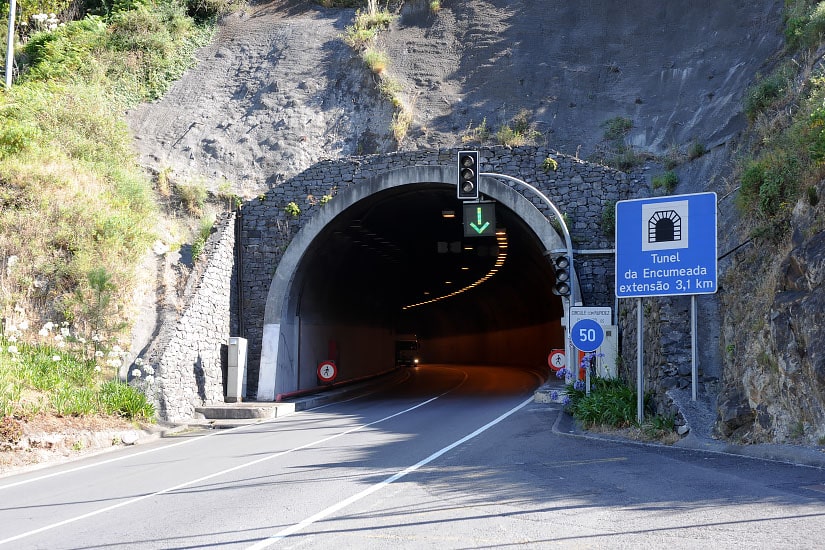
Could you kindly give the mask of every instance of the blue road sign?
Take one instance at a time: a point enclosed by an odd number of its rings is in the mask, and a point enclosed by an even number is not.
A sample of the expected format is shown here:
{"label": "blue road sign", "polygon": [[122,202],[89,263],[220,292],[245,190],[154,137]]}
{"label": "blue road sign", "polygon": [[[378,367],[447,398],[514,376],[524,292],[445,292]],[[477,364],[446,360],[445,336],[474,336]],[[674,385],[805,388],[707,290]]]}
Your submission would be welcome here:
{"label": "blue road sign", "polygon": [[603,342],[604,338],[604,331],[600,324],[592,319],[581,319],[573,325],[570,335],[571,341],[576,348],[585,352],[592,352],[597,350]]}
{"label": "blue road sign", "polygon": [[715,192],[693,194],[620,201],[616,203],[616,252],[615,289],[617,298],[705,294],[717,292],[717,200]]}

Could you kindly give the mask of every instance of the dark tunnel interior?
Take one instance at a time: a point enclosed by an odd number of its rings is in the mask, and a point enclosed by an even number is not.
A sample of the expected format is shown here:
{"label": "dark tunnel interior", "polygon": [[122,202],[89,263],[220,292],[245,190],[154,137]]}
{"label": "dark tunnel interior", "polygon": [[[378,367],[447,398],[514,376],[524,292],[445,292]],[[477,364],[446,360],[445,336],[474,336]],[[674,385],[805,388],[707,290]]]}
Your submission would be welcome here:
{"label": "dark tunnel interior", "polygon": [[295,310],[299,328],[299,386],[313,385],[311,370],[320,360],[333,359],[339,362],[344,375],[358,376],[391,368],[395,362],[395,340],[401,335],[416,334],[420,343],[420,354],[422,363],[545,365],[550,349],[563,347],[562,300],[551,292],[555,276],[541,244],[530,228],[510,209],[495,202],[495,230],[490,236],[465,236],[462,202],[456,198],[455,186],[419,183],[385,190],[359,202],[336,217],[313,242],[301,262],[294,284],[299,285]]}

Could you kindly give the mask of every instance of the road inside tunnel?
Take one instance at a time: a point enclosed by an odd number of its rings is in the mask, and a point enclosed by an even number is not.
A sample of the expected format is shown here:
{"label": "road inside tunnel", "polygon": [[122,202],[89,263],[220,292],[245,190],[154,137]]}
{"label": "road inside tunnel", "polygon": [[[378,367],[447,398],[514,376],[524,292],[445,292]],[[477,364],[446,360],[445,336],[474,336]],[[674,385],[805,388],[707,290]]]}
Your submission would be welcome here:
{"label": "road inside tunnel", "polygon": [[495,203],[495,232],[489,236],[465,236],[462,203],[456,198],[455,185],[421,183],[401,186],[376,193],[350,207],[333,219],[307,249],[294,283],[298,285],[296,315],[299,320],[299,388],[315,386],[314,368],[321,360],[336,360],[342,380],[389,369],[395,365],[395,339],[413,333],[420,341],[419,355],[422,363],[515,365],[533,367],[544,366],[551,348],[563,348],[562,300],[552,293],[554,274],[541,242],[522,218],[501,203]]}

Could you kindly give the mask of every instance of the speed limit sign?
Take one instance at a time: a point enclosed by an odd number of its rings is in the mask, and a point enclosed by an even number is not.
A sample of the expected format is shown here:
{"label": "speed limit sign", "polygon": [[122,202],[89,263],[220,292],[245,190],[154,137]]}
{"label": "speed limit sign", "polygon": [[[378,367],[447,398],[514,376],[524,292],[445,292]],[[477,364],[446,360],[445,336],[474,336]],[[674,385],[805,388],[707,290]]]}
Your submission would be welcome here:
{"label": "speed limit sign", "polygon": [[600,347],[604,339],[604,329],[595,320],[589,319],[580,319],[573,327],[571,331],[571,340],[574,346],[578,349],[585,352],[594,352]]}
{"label": "speed limit sign", "polygon": [[317,374],[319,381],[326,383],[330,383],[334,381],[337,375],[337,368],[334,361],[328,360],[320,363],[317,370]]}
{"label": "speed limit sign", "polygon": [[564,350],[560,349],[553,349],[548,357],[548,364],[551,369],[556,372],[560,370],[566,366],[566,361],[565,354]]}

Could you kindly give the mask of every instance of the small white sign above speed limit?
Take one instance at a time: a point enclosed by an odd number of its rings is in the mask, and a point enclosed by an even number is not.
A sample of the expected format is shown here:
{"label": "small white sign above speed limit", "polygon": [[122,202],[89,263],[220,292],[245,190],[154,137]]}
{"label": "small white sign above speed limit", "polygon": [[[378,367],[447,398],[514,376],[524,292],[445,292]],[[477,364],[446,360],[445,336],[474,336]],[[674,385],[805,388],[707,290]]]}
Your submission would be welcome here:
{"label": "small white sign above speed limit", "polygon": [[569,328],[575,326],[578,321],[585,319],[589,319],[594,321],[603,327],[612,326],[612,309],[609,307],[572,306],[571,306],[570,309],[570,319],[568,324]]}

